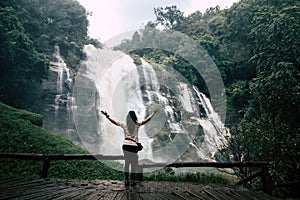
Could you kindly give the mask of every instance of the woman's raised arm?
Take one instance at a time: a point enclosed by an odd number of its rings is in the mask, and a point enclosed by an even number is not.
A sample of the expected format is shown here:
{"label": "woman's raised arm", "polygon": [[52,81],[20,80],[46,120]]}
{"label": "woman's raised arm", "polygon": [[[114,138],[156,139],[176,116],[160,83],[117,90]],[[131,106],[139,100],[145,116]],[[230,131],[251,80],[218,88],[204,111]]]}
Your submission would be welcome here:
{"label": "woman's raised arm", "polygon": [[110,116],[107,112],[108,111],[101,111],[102,114],[106,116],[106,118],[114,124],[118,126],[120,126],[120,123],[115,120],[112,118]]}
{"label": "woman's raised arm", "polygon": [[153,116],[155,115],[158,110],[157,108],[153,113],[141,122],[138,124],[143,125],[150,121]]}

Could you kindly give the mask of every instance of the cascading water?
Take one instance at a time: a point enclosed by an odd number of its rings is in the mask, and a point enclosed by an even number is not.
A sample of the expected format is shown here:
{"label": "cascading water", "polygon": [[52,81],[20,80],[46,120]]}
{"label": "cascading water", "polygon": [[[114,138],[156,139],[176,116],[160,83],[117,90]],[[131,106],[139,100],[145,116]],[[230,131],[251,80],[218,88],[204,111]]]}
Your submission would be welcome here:
{"label": "cascading water", "polygon": [[61,56],[59,46],[55,45],[53,54],[51,60],[50,59],[49,75],[48,79],[43,81],[43,88],[45,92],[44,101],[45,102],[43,114],[44,118],[43,123],[43,127],[51,131],[68,139],[74,143],[74,144],[81,145],[80,141],[78,137],[75,129],[73,120],[72,111],[75,106],[75,99],[72,95],[73,79],[72,80],[73,75],[72,71],[69,69]]}
{"label": "cascading water", "polygon": [[174,114],[174,110],[171,105],[170,99],[167,98],[171,96],[169,94],[163,95],[161,94],[160,89],[160,84],[157,78],[156,73],[152,66],[148,63],[145,60],[141,59],[142,65],[141,64],[142,70],[142,74],[144,78],[145,90],[144,89],[145,94],[144,101],[145,103],[150,105],[154,103],[159,103],[157,104],[163,105],[164,111],[167,113],[168,119],[167,119],[169,127],[171,128],[172,132],[182,132],[181,127],[177,124],[179,123],[174,123],[175,121]]}
{"label": "cascading water", "polygon": [[[85,70],[85,76],[93,82],[96,89],[96,112],[99,119],[98,126],[99,135],[101,144],[94,148],[99,153],[109,155],[115,154],[118,155],[122,154],[121,147],[123,140],[123,133],[119,126],[117,127],[103,117],[100,112],[101,110],[105,110],[116,120],[124,123],[127,114],[129,110],[134,110],[136,113],[139,120],[142,120],[146,115],[146,107],[143,103],[142,95],[140,90],[139,77],[136,66],[131,58],[127,55],[120,52],[114,52],[97,49],[90,45],[85,47],[85,52],[87,56],[87,60],[84,62]],[[152,160],[151,138],[146,135],[143,127],[140,127],[139,140],[144,146],[143,152],[139,156],[144,159],[148,159]]]}
{"label": "cascading water", "polygon": [[[146,87],[144,92],[146,97],[143,101],[147,104],[156,102],[162,105],[167,117],[166,124],[172,134],[184,134],[188,136],[187,141],[190,145],[186,148],[187,152],[189,148],[195,149],[197,154],[197,159],[212,159],[217,150],[223,145],[226,144],[226,136],[229,136],[228,131],[224,126],[218,114],[214,110],[209,99],[194,86],[190,86],[187,82],[175,82],[176,87],[173,88],[175,95],[170,95],[171,89],[167,88],[167,92],[163,94],[160,90],[160,84],[153,66],[142,59],[142,71]],[[183,112],[191,115],[190,118],[180,119],[182,120],[176,120],[176,116],[182,114],[174,104],[174,99],[180,102]],[[197,142],[197,137],[193,131],[197,131],[197,124],[201,126],[203,130],[203,134],[201,142]],[[204,108],[207,118],[200,117],[199,109],[197,105],[197,101]],[[165,160],[167,159],[160,156],[155,157],[160,159],[158,160]],[[183,125],[186,124],[195,124],[191,126]],[[162,73],[158,69],[158,73]],[[170,142],[172,139],[170,136]]]}
{"label": "cascading water", "polygon": [[[123,138],[123,134],[122,130],[111,123],[100,113],[100,110],[105,110],[114,118],[118,121],[123,122],[129,110],[134,110],[137,114],[140,120],[144,118],[154,106],[159,107],[161,111],[151,121],[140,129],[139,138],[144,148],[139,154],[140,159],[145,159],[158,162],[156,161],[172,162],[179,159],[183,161],[212,159],[218,148],[226,142],[223,124],[217,114],[213,109],[208,98],[186,82],[180,80],[174,74],[170,75],[170,70],[161,69],[146,62],[145,60],[141,59],[142,64],[137,67],[131,57],[121,52],[101,50],[96,48],[91,45],[87,45],[84,50],[87,56],[78,74],[82,80],[77,89],[78,97],[76,97],[78,108],[75,119],[79,133],[83,142],[88,149],[98,153],[110,155],[115,154],[120,155]],[[199,103],[205,110],[207,118],[201,118]],[[89,130],[91,126],[96,128]],[[91,120],[96,117],[97,121]]]}
{"label": "cascading water", "polygon": [[197,119],[201,125],[205,134],[203,145],[202,147],[208,151],[206,152],[210,152],[210,158],[211,156],[212,158],[219,148],[227,144],[226,140],[227,139],[225,138],[230,136],[228,128],[226,128],[220,118],[220,117],[214,110],[209,99],[195,87],[193,87],[199,99],[200,104],[202,105],[204,109],[207,116],[207,119]]}
{"label": "cascading water", "polygon": [[53,59],[50,63],[50,70],[58,72],[57,73],[57,94],[55,100],[55,108],[57,109],[61,105],[65,106],[67,108],[71,108],[74,104],[74,99],[71,95],[71,91],[70,93],[72,82],[73,82],[70,74],[70,70],[62,58],[60,54],[60,51],[59,46],[55,45],[54,48]]}

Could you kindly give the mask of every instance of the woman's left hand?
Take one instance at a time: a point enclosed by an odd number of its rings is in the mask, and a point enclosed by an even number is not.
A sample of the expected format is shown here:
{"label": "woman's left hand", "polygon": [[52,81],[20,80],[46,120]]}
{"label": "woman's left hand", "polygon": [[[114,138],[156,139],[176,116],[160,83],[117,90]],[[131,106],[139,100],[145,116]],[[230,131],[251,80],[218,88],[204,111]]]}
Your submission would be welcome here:
{"label": "woman's left hand", "polygon": [[109,116],[107,112],[108,111],[102,111],[100,112],[108,118]]}

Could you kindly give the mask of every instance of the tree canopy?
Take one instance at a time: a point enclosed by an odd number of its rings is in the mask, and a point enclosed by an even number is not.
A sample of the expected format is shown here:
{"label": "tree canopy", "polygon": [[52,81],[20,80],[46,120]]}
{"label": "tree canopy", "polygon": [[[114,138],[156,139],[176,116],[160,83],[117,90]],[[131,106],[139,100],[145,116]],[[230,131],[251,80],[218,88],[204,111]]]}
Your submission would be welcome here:
{"label": "tree canopy", "polygon": [[60,52],[69,67],[76,69],[84,56],[82,52],[83,46],[88,43],[93,43],[99,47],[103,46],[99,42],[87,36],[88,23],[86,10],[77,1],[71,0],[51,0],[47,1],[41,0],[5,0],[0,2],[0,13],[1,17],[0,22],[0,39],[1,43],[0,48],[0,75],[1,79],[0,94],[0,100],[11,105],[24,108],[28,105],[38,104],[40,95],[40,82],[47,77],[49,62],[53,53],[55,44],[60,47]]}
{"label": "tree canopy", "polygon": [[170,6],[166,6],[165,8],[162,7],[154,8],[154,12],[156,17],[156,25],[160,24],[160,25],[164,26],[165,29],[174,28],[175,25],[179,25],[181,21],[183,18],[183,12],[182,12],[174,5]]}
{"label": "tree canopy", "polygon": [[1,8],[0,17],[1,15],[0,32],[1,43],[0,52],[0,79],[1,87],[0,85],[1,98],[3,101],[16,106],[21,106],[24,96],[28,95],[28,89],[33,89],[36,84],[41,83],[42,79],[47,77],[49,63],[44,54],[38,52],[34,46],[33,41],[29,37],[20,21],[12,8],[7,7],[5,8]]}

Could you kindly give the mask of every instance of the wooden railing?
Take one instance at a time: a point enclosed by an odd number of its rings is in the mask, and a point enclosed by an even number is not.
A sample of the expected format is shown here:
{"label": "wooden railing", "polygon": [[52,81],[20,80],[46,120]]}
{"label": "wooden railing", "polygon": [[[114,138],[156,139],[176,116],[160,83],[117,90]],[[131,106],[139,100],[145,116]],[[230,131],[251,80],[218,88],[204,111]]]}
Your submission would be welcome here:
{"label": "wooden railing", "polygon": [[[171,164],[165,163],[161,163],[143,164],[138,166],[138,171],[140,179],[142,180],[143,171],[146,168],[175,167],[175,168],[186,167],[203,167],[226,168],[236,168],[253,167],[260,168],[261,172],[255,174],[250,176],[240,182],[245,182],[250,180],[259,176],[261,177],[262,187],[262,191],[266,193],[271,194],[272,190],[272,186],[273,186],[271,177],[268,171],[268,162],[234,162],[230,163],[208,162],[176,162]],[[99,154],[39,154],[17,153],[0,153],[0,158],[12,159],[31,160],[39,160],[44,162],[42,169],[40,174],[41,178],[47,178],[49,167],[50,169],[50,162],[53,160],[124,160],[124,156],[119,155],[113,156],[106,156]]]}
{"label": "wooden railing", "polygon": [[42,169],[40,173],[40,177],[43,178],[47,178],[49,167],[50,169],[50,164],[51,160],[124,160],[124,156],[106,156],[99,154],[39,154],[19,153],[0,153],[0,158],[20,159],[21,160],[35,160],[44,161]]}
{"label": "wooden railing", "polygon": [[252,176],[250,176],[243,180],[237,184],[249,181],[259,176],[261,177],[262,186],[261,190],[269,194],[273,193],[272,192],[272,186],[273,186],[271,177],[268,170],[268,163],[266,162],[233,162],[229,163],[209,162],[177,162],[175,163],[168,164],[166,163],[155,163],[151,164],[139,165],[140,174],[143,174],[143,169],[145,168],[166,167],[172,167],[176,168],[185,167],[204,167],[225,168],[236,168],[253,167],[260,168],[261,172],[257,173]]}

